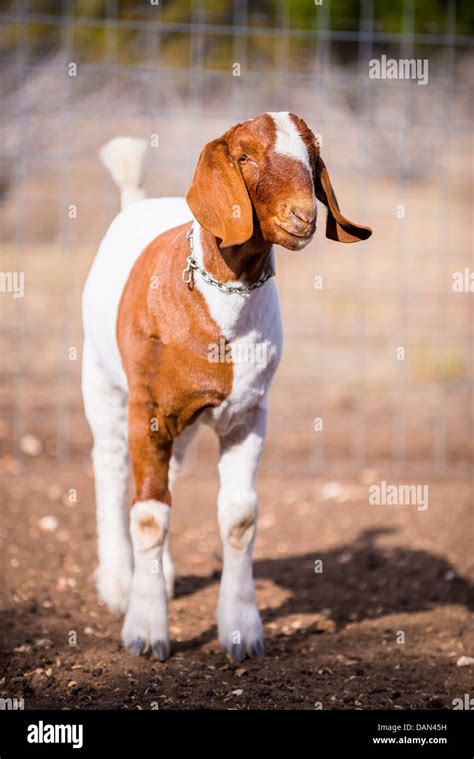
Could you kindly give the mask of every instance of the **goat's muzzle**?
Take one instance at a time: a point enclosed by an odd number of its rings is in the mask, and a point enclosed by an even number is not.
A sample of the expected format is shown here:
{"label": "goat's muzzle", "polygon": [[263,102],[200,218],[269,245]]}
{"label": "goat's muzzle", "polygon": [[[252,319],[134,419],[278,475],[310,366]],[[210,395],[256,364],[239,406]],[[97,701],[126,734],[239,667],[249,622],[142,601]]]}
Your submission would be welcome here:
{"label": "goat's muzzle", "polygon": [[278,243],[290,249],[300,249],[306,245],[313,237],[316,227],[316,207],[307,208],[299,206],[294,206],[286,210],[285,215],[276,215],[273,220],[273,224],[277,229],[282,238]]}

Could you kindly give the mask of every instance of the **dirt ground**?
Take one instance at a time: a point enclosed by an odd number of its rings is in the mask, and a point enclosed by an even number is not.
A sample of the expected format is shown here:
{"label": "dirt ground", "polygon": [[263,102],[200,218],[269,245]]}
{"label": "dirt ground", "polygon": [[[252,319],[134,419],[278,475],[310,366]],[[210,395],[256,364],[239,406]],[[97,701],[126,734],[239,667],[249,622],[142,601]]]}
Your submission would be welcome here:
{"label": "dirt ground", "polygon": [[[338,196],[352,199],[354,217],[374,226],[374,237],[362,246],[335,246],[321,235],[304,254],[277,253],[277,278],[285,336],[283,360],[271,391],[269,432],[259,474],[260,518],[254,557],[257,597],[265,628],[266,658],[232,664],[219,648],[214,620],[222,555],[216,520],[217,448],[210,432],[201,433],[191,449],[174,498],[171,533],[178,591],[170,606],[172,657],[165,664],[124,653],[119,646],[121,622],[98,603],[92,576],[97,556],[89,432],[83,414],[80,393],[80,292],[105,223],[94,204],[81,206],[83,228],[90,224],[90,238],[79,245],[38,244],[6,250],[5,270],[25,271],[25,298],[2,299],[0,425],[0,698],[24,698],[24,708],[95,709],[376,709],[453,708],[453,699],[473,694],[473,666],[457,666],[460,657],[474,657],[473,594],[474,572],[473,535],[472,294],[451,291],[452,271],[463,271],[470,246],[468,195],[462,180],[451,194],[449,255],[444,255],[445,238],[430,220],[442,194],[434,182],[410,186],[402,196],[397,183],[379,180],[363,191],[370,214],[356,214],[357,187],[338,178]],[[429,508],[423,511],[411,506],[373,506],[368,501],[369,484],[382,481],[429,486]],[[393,208],[407,196],[410,202],[402,246]],[[406,348],[406,361],[395,360],[398,345]],[[324,434],[315,432],[315,418],[324,419]],[[315,278],[323,276],[324,289],[315,289]]]}
{"label": "dirt ground", "polygon": [[[5,506],[1,534],[5,582],[2,587],[0,696],[24,698],[25,708],[72,709],[377,709],[452,708],[452,700],[472,691],[472,666],[456,666],[460,656],[474,656],[472,530],[470,483],[442,479],[429,481],[429,508],[424,512],[412,506],[375,506],[368,504],[368,485],[379,473],[364,469],[357,477],[331,482],[323,478],[262,475],[259,482],[261,512],[255,559],[257,596],[265,627],[266,658],[232,664],[220,649],[216,636],[215,613],[221,564],[221,553],[215,513],[217,478],[213,474],[217,449],[206,431],[197,440],[177,489],[173,511],[172,546],[177,572],[177,593],[170,606],[172,657],[164,664],[125,653],[119,646],[120,623],[99,604],[91,575],[96,561],[93,486],[88,458],[56,468],[45,455],[22,462],[3,456],[1,498]],[[52,472],[45,481],[45,468]]]}

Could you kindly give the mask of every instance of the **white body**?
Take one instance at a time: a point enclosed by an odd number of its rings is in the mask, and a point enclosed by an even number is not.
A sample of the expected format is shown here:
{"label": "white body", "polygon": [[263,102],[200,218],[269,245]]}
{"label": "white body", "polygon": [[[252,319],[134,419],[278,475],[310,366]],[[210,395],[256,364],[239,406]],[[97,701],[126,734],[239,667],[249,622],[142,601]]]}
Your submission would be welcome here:
{"label": "white body", "polygon": [[[126,494],[129,469],[127,437],[127,383],[117,344],[116,325],[119,302],[133,264],[146,246],[158,235],[193,218],[184,198],[141,199],[128,205],[112,222],[100,246],[85,286],[83,298],[84,347],[82,383],[85,409],[94,437],[93,459],[96,487],[99,558],[97,581],[100,596],[113,611],[127,611],[122,636],[124,644],[136,654],[150,648],[162,659],[168,649],[167,602],[173,591],[174,571],[168,547],[169,508],[160,503],[151,501],[137,503],[132,507],[130,531],[126,519]],[[251,558],[257,521],[256,471],[264,440],[268,389],[280,357],[282,334],[277,292],[273,280],[249,294],[226,294],[207,284],[196,272],[195,282],[223,336],[236,350],[232,391],[221,405],[202,415],[194,427],[202,421],[214,428],[220,439],[221,451],[219,470],[221,484],[218,503],[218,516],[224,548],[224,564],[218,610],[219,641],[237,658],[263,653],[262,628],[255,601]],[[163,530],[164,541],[152,547],[141,545],[136,523],[142,514],[152,514]],[[188,442],[195,430],[189,428],[174,444],[169,476],[171,489]],[[203,266],[199,225],[195,220],[195,258]],[[121,183],[123,198],[134,194]],[[160,570],[150,574],[151,557]],[[232,530],[244,520],[245,530]],[[236,427],[239,443],[235,443]]]}

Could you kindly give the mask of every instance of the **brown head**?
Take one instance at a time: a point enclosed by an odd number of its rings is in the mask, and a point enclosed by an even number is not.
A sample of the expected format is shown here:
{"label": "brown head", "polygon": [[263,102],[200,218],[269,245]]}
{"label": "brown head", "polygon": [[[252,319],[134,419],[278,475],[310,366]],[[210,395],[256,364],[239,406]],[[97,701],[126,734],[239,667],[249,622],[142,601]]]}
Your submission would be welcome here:
{"label": "brown head", "polygon": [[255,235],[261,235],[266,242],[278,244],[292,250],[302,249],[313,237],[316,227],[316,198],[328,207],[326,237],[346,243],[367,239],[372,233],[370,228],[357,225],[342,215],[315,137],[304,121],[293,114],[283,112],[265,114],[234,126],[220,137],[207,144],[201,153],[187,198],[188,205],[199,223],[221,241],[221,248],[244,244]]}

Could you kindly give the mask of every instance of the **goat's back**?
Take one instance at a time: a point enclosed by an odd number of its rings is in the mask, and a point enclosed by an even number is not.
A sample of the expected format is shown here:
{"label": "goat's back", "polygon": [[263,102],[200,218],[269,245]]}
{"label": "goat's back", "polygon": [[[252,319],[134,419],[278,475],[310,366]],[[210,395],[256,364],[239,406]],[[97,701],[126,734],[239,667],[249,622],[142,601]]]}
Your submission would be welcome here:
{"label": "goat's back", "polygon": [[191,220],[192,216],[184,198],[145,199],[127,206],[111,223],[100,245],[85,285],[83,295],[83,321],[85,341],[88,349],[93,351],[96,359],[114,383],[126,390],[127,384],[121,361],[116,338],[116,324],[118,308],[122,293],[133,265],[141,253],[150,242],[165,231]]}

